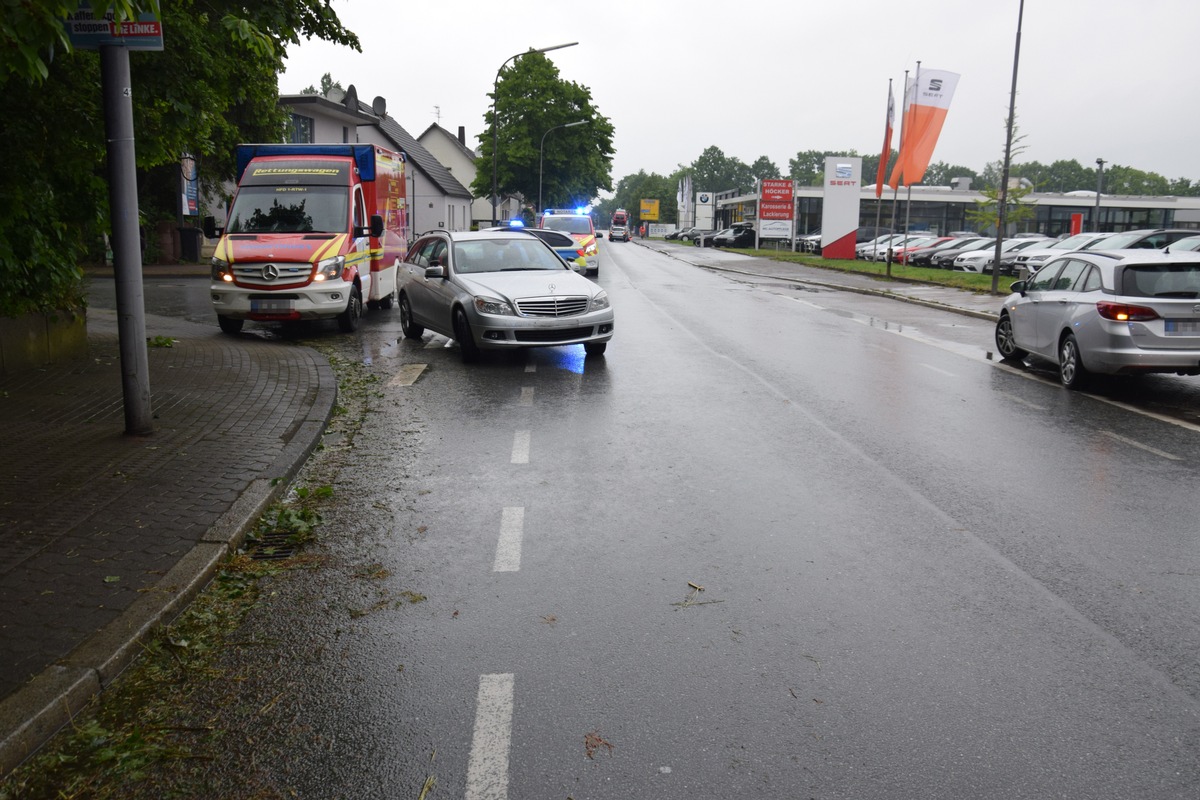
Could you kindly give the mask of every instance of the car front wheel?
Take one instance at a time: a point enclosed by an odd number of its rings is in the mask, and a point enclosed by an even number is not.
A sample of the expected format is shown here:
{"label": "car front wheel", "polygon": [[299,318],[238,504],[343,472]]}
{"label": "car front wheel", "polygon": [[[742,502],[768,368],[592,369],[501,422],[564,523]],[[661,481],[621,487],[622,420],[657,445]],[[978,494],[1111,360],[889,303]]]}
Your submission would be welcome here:
{"label": "car front wheel", "polygon": [[227,334],[237,334],[242,330],[244,322],[242,319],[237,319],[222,315],[218,315],[218,321],[220,329]]}
{"label": "car front wheel", "polygon": [[995,332],[995,343],[1002,360],[1022,360],[1028,354],[1017,346],[1014,338],[1011,319],[1008,314],[1003,314],[997,322]]}
{"label": "car front wheel", "polygon": [[1059,348],[1059,372],[1062,385],[1068,389],[1073,390],[1082,388],[1086,384],[1089,374],[1083,364],[1076,338],[1073,334],[1068,333],[1061,342]]}
{"label": "car front wheel", "polygon": [[480,350],[473,337],[469,322],[464,311],[460,307],[454,311],[453,324],[453,329],[460,348],[463,363],[471,363],[477,361],[480,355]]}
{"label": "car front wheel", "polygon": [[414,322],[410,302],[408,296],[402,293],[399,300],[399,306],[402,330],[406,338],[417,340],[421,338],[424,332],[424,328]]}

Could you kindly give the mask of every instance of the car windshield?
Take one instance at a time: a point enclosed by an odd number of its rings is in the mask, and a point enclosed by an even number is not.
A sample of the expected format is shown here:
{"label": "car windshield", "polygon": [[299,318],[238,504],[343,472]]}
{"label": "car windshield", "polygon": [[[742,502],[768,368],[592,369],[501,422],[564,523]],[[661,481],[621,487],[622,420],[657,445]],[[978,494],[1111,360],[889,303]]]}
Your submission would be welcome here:
{"label": "car windshield", "polygon": [[1200,262],[1193,263],[1181,263],[1126,266],[1122,273],[1120,294],[1131,297],[1162,298],[1178,298],[1191,299],[1200,298]]}
{"label": "car windshield", "polygon": [[1089,234],[1078,234],[1059,241],[1051,245],[1048,245],[1046,249],[1070,250],[1080,249],[1089,243],[1095,241],[1097,237],[1093,232]]}
{"label": "car windshield", "polygon": [[452,263],[455,271],[464,274],[509,271],[542,270],[561,270],[567,268],[562,260],[540,242],[533,239],[507,238],[479,239],[455,242]]}
{"label": "car windshield", "polygon": [[1182,239],[1169,245],[1170,251],[1195,251],[1200,250],[1200,236],[1195,236]]}
{"label": "car windshield", "polygon": [[590,234],[592,229],[589,218],[577,216],[543,216],[541,228],[565,232],[572,234]]}
{"label": "car windshield", "polygon": [[349,195],[347,188],[336,186],[251,186],[240,189],[230,214],[227,229],[227,233],[305,233],[309,232],[342,233],[348,231],[349,221],[348,211]]}

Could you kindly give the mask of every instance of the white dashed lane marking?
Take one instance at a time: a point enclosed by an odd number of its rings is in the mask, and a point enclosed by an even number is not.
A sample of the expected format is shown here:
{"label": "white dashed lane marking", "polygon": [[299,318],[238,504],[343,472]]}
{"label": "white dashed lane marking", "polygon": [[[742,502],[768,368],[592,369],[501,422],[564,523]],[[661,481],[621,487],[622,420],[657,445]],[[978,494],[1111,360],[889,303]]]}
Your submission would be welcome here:
{"label": "white dashed lane marking", "polygon": [[425,364],[407,364],[402,366],[399,370],[388,382],[388,387],[403,387],[412,386],[428,366]]}
{"label": "white dashed lane marking", "polygon": [[1184,460],[1180,457],[1157,449],[1129,438],[1120,435],[1112,431],[1102,430],[1101,434],[1117,441],[1169,460],[1178,461]]}
{"label": "white dashed lane marking", "polygon": [[493,571],[498,572],[514,572],[520,570],[521,550],[523,535],[524,507],[504,507],[502,514],[500,530],[494,562]]}
{"label": "white dashed lane marking", "polygon": [[534,387],[522,387],[520,398],[518,402],[519,406],[532,406],[534,394]]}
{"label": "white dashed lane marking", "polygon": [[512,451],[511,463],[516,464],[525,464],[529,463],[531,440],[531,431],[527,430],[521,430],[515,432]]}
{"label": "white dashed lane marking", "polygon": [[477,710],[466,779],[465,800],[507,800],[509,758],[515,676],[510,673],[481,675],[477,698]]}

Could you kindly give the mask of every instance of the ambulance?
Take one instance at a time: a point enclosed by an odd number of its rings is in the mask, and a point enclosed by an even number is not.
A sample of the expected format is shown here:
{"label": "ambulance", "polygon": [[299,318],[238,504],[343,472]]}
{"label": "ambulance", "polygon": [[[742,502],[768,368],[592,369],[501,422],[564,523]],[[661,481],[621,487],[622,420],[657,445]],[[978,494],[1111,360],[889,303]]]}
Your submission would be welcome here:
{"label": "ambulance", "polygon": [[587,262],[587,274],[599,274],[599,251],[596,234],[591,216],[580,209],[571,210],[557,209],[544,209],[539,227],[569,234],[579,245]]}
{"label": "ambulance", "polygon": [[246,144],[237,146],[237,190],[224,229],[218,229],[212,216],[204,219],[204,232],[210,238],[220,237],[212,259],[211,299],[222,332],[238,334],[246,320],[273,322],[335,319],[343,332],[356,331],[366,308],[391,309],[395,303],[399,266],[406,256],[409,237],[404,155],[371,144]]}

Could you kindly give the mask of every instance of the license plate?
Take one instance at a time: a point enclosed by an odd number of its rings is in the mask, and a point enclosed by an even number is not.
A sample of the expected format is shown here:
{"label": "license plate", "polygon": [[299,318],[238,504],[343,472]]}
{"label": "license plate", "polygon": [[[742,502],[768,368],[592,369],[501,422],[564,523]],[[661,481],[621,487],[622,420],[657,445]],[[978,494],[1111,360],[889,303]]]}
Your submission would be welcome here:
{"label": "license plate", "polygon": [[1166,334],[1179,336],[1184,335],[1193,335],[1200,334],[1200,320],[1171,320],[1169,319],[1164,321]]}
{"label": "license plate", "polygon": [[274,313],[289,312],[294,310],[294,301],[288,300],[267,299],[265,300],[251,300],[251,311],[261,313]]}

